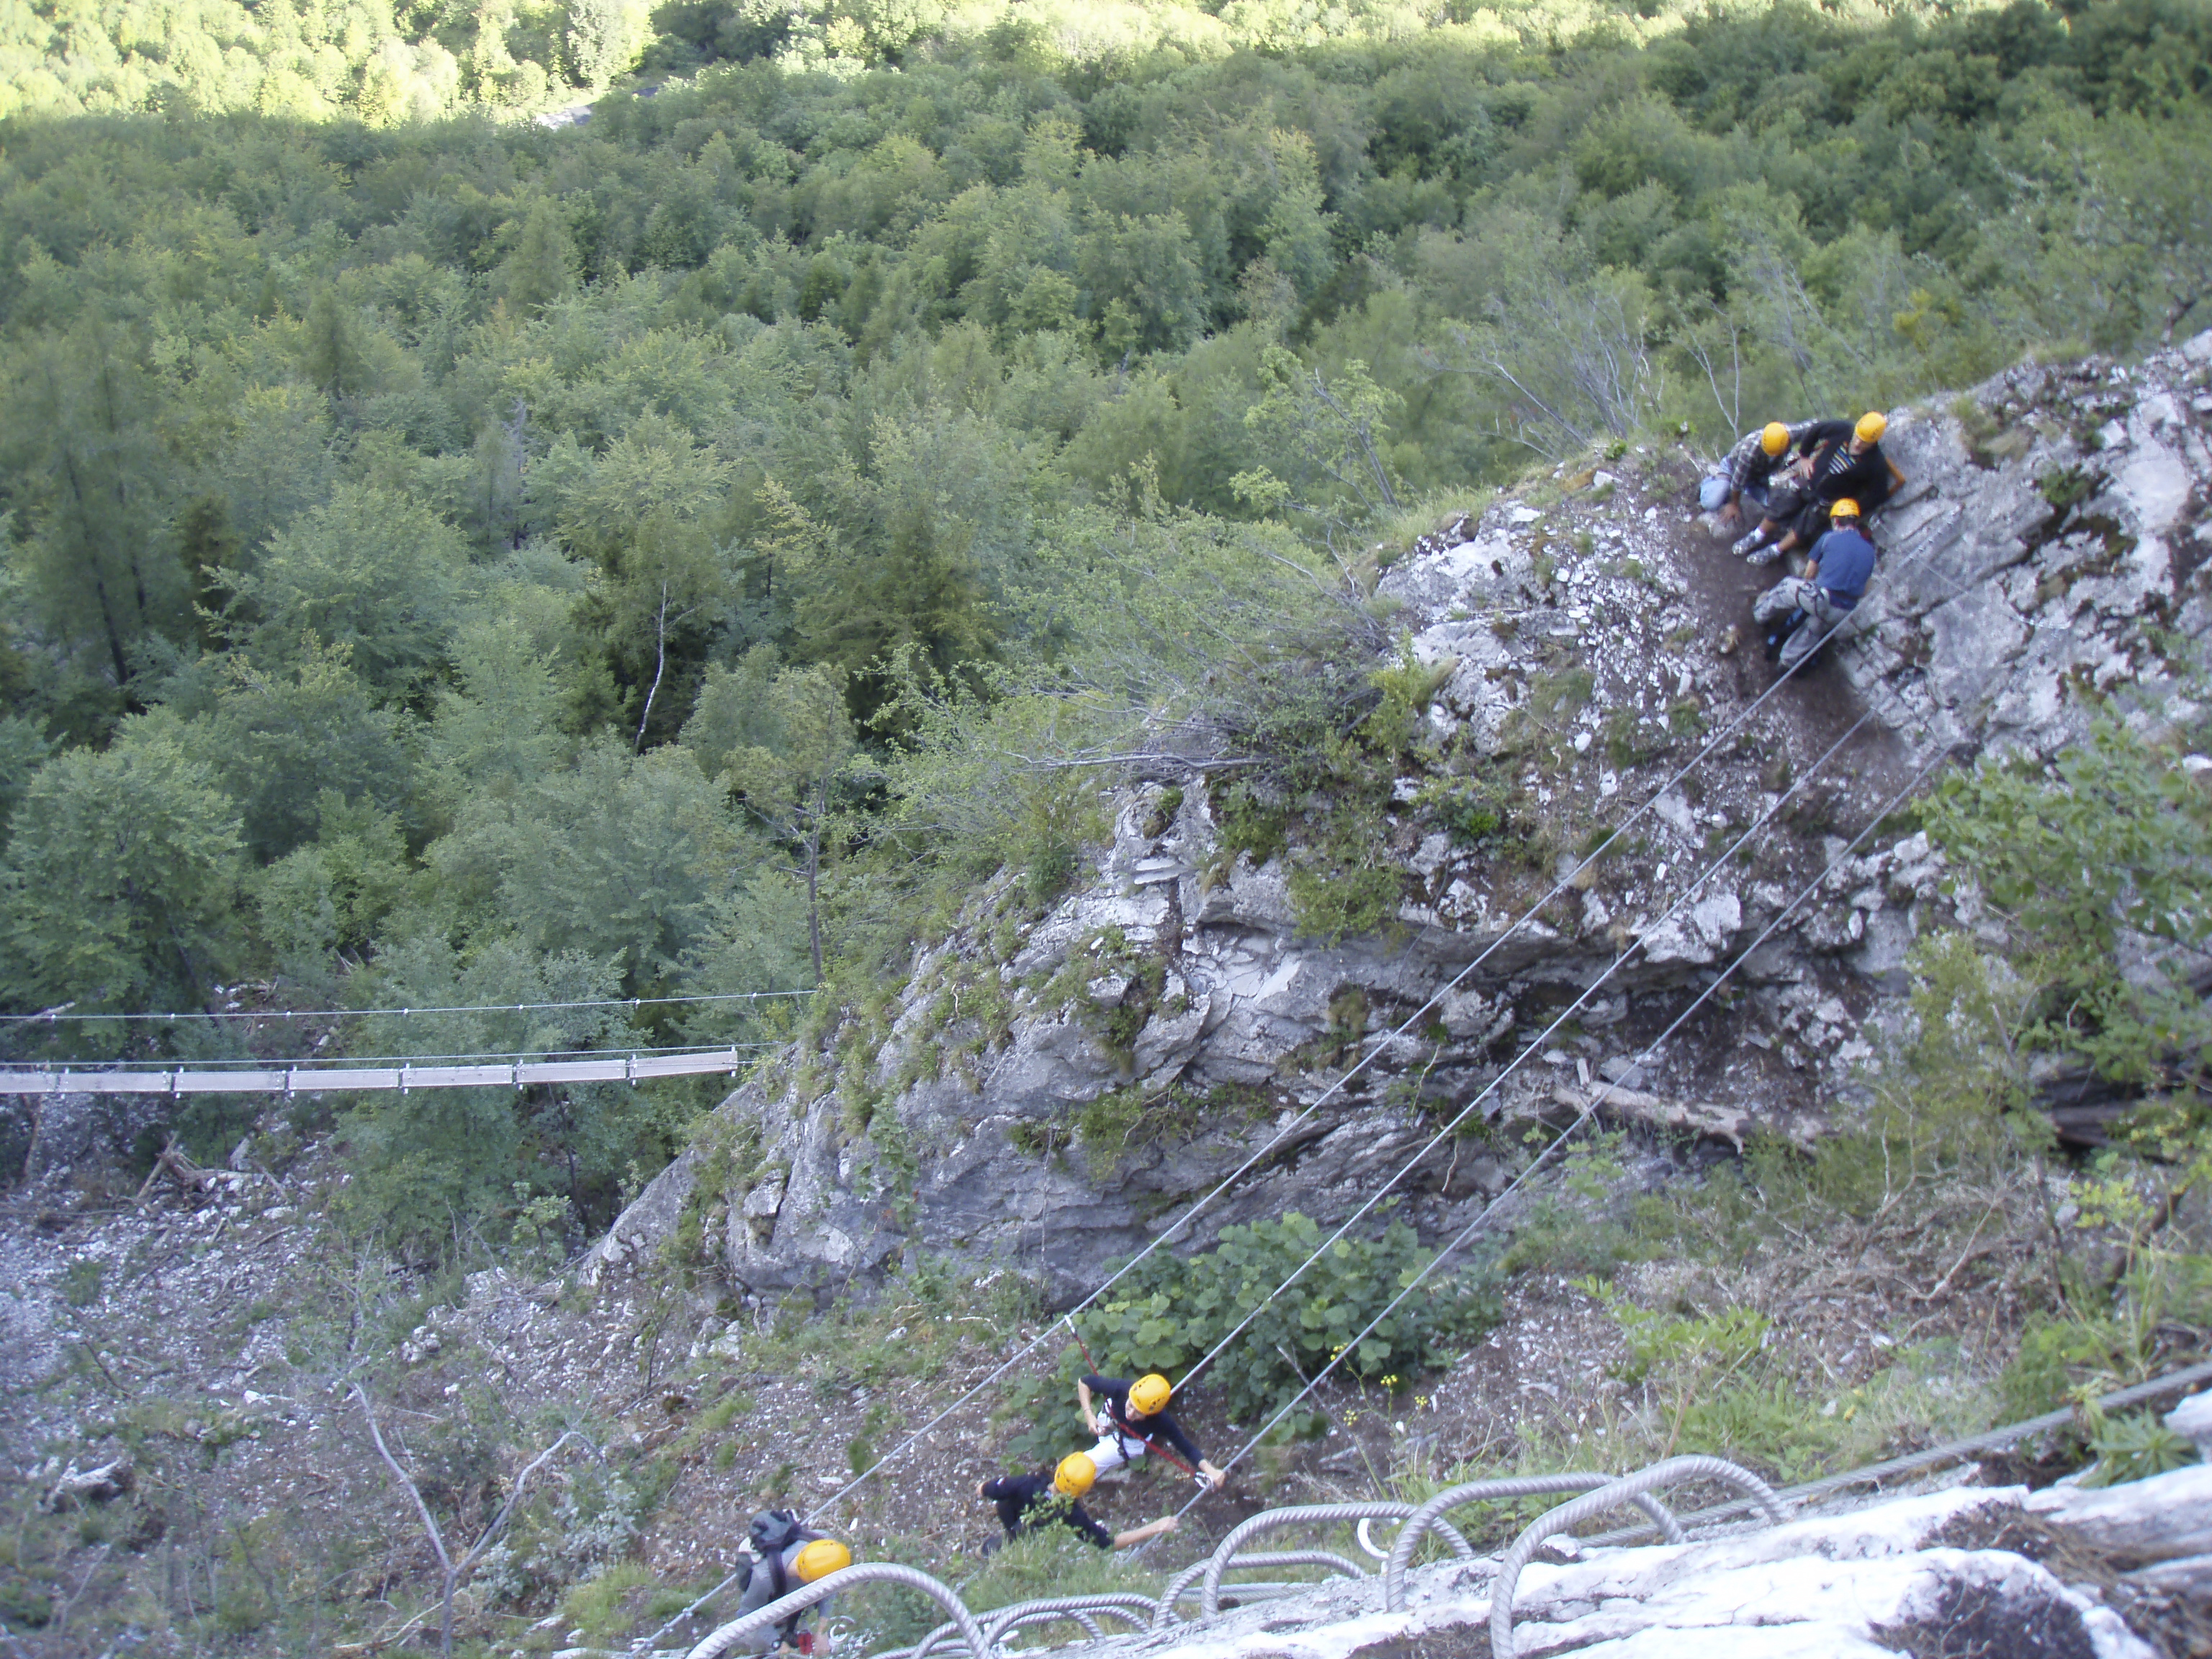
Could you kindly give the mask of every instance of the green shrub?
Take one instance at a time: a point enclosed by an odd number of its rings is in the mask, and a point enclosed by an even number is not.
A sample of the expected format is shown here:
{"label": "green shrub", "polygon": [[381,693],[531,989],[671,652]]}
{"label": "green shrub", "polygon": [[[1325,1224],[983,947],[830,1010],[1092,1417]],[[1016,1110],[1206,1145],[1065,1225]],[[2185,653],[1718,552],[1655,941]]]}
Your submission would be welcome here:
{"label": "green shrub", "polygon": [[87,1259],[71,1262],[62,1274],[61,1287],[64,1300],[70,1308],[82,1309],[91,1305],[101,1298],[105,1265],[98,1260]]}
{"label": "green shrub", "polygon": [[2085,1486],[2117,1485],[2166,1473],[2198,1461],[2194,1444],[2167,1426],[2155,1410],[2146,1409],[2115,1417],[2094,1413],[2088,1445],[2098,1460],[2095,1468],[2082,1480]]}
{"label": "green shrub", "polygon": [[[1227,1334],[1256,1305],[1261,1310],[1202,1375],[1201,1384],[1237,1420],[1262,1420],[1291,1398],[1433,1260],[1405,1224],[1393,1221],[1379,1238],[1337,1239],[1285,1291],[1275,1291],[1322,1243],[1322,1229],[1296,1211],[1278,1221],[1225,1228],[1215,1249],[1185,1259],[1155,1254],[1120,1282],[1116,1296],[1081,1316],[1079,1326],[1097,1362],[1109,1374],[1133,1376],[1156,1370],[1174,1378]],[[1438,1362],[1443,1345],[1484,1329],[1498,1317],[1500,1304],[1486,1272],[1465,1269],[1429,1279],[1346,1357],[1341,1370],[1392,1387]],[[1293,1432],[1315,1431],[1323,1422],[1317,1413],[1304,1410],[1289,1421]]]}

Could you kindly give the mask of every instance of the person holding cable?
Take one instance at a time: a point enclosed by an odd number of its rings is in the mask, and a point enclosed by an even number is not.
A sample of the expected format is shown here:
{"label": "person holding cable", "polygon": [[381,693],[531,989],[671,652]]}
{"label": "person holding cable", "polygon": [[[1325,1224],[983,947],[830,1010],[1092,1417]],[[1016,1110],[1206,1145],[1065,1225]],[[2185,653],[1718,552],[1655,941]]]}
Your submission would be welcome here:
{"label": "person holding cable", "polygon": [[1099,1438],[1088,1454],[1097,1473],[1110,1470],[1162,1448],[1154,1441],[1165,1441],[1188,1471],[1215,1491],[1226,1480],[1224,1473],[1211,1464],[1167,1409],[1172,1388],[1165,1376],[1153,1372],[1131,1382],[1087,1373],[1076,1383],[1079,1409],[1088,1429]]}

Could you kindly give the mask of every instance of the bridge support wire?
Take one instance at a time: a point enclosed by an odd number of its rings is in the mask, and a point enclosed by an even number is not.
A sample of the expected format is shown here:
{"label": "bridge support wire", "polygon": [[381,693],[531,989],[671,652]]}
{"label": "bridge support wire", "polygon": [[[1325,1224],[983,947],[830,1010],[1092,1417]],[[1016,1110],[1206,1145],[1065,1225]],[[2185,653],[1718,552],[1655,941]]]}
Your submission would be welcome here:
{"label": "bridge support wire", "polygon": [[[1282,1295],[1440,1146],[1565,1024],[1641,947],[1640,940],[1624,950],[1532,1042],[1476,1094],[1380,1188],[1368,1198],[1269,1294],[1255,1304],[1229,1332],[1215,1342],[1183,1376],[1185,1384],[1222,1353],[1271,1303]],[[1735,854],[1778,818],[1784,806],[1875,717],[1870,710],[1863,714],[1723,852],[1691,880],[1651,925],[1656,928],[1686,908],[1703,886],[1728,865]],[[1339,1353],[1352,1352],[1353,1344]]]}
{"label": "bridge support wire", "polygon": [[1497,1659],[1510,1659],[1514,1653],[1512,1602],[1518,1576],[1543,1540],[1656,1488],[1694,1480],[1717,1480],[1736,1486],[1759,1505],[1773,1524],[1787,1521],[1787,1512],[1771,1488],[1756,1475],[1726,1460],[1705,1456],[1686,1456],[1669,1459],[1554,1508],[1524,1530],[1504,1555],[1491,1589],[1489,1648]]}
{"label": "bridge support wire", "polygon": [[[1428,1015],[1443,1000],[1495,954],[1551,901],[1565,892],[1604,851],[1602,844],[1587,854],[1394,1030],[1382,1036],[1292,1119],[1074,1306],[1066,1313],[1069,1320],[1099,1299],[1154,1252],[1183,1233],[1192,1221],[1251,1170],[1265,1163],[1325,1103]],[[935,1428],[1024,1360],[1058,1329],[1057,1322],[1022,1346],[811,1511],[832,1506],[882,1468],[906,1454]],[[1810,656],[1779,674],[1775,681],[1714,732],[1702,748],[1611,829],[1608,843],[1656,809],[1660,800],[1736,734],[1811,659]],[[736,1578],[732,1573],[668,1620],[647,1639],[650,1646],[723,1592]]]}

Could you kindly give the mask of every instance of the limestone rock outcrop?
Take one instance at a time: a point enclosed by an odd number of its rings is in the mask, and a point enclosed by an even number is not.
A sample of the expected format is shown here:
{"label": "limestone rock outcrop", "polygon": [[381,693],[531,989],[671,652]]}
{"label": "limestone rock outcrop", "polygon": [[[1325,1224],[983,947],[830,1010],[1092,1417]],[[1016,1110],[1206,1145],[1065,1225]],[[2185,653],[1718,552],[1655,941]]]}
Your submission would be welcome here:
{"label": "limestone rock outcrop", "polygon": [[[1430,1235],[1461,1225],[1510,1173],[1477,1142],[1431,1139],[1465,1108],[1493,1126],[1570,1114],[1613,1080],[1633,1093],[1600,1107],[1633,1121],[1736,1143],[1753,1127],[1814,1134],[1893,1024],[1907,950],[1934,925],[1985,925],[1923,835],[1850,844],[1930,763],[1989,750],[2048,755],[2079,737],[2099,703],[2146,727],[2184,714],[2179,662],[2211,632],[2212,333],[2143,363],[2021,367],[1947,404],[1895,412],[1887,442],[1909,483],[1873,525],[1884,556],[1869,599],[1824,659],[1778,693],[1749,640],[1748,600],[1775,573],[1747,569],[1694,510],[1692,457],[1643,453],[1535,483],[1395,552],[1376,599],[1441,684],[1426,713],[1438,752],[1492,763],[1540,835],[1464,844],[1419,816],[1424,777],[1401,778],[1387,827],[1407,894],[1392,931],[1333,941],[1302,933],[1283,865],[1226,855],[1204,780],[1121,786],[1108,800],[1114,828],[1075,891],[1006,940],[1016,894],[1011,872],[978,893],[950,936],[921,951],[886,1021],[851,1015],[757,1074],[719,1108],[748,1156],[716,1161],[695,1148],[655,1181],[592,1255],[600,1274],[677,1235],[686,1210],[702,1211],[718,1267],[741,1297],[828,1291],[917,1249],[1014,1266],[1072,1297],[1233,1170],[1255,1164],[1186,1236],[1201,1244],[1224,1224],[1298,1209],[1332,1220],[1408,1164],[1401,1214]],[[1735,968],[1732,997],[1648,1054],[1669,1019],[1786,913],[1787,921]],[[1620,832],[1564,888],[1602,825]],[[1410,1031],[1396,1029],[1445,986],[1449,993]]]}

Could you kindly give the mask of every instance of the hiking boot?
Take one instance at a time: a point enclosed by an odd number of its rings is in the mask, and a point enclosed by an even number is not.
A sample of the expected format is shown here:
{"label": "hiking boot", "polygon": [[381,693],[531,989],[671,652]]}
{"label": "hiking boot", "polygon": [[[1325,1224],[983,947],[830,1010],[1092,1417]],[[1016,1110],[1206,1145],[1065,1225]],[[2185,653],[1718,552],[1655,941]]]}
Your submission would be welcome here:
{"label": "hiking boot", "polygon": [[1763,567],[1772,564],[1781,557],[1781,550],[1778,544],[1770,544],[1747,550],[1744,555],[1747,563],[1754,567]]}
{"label": "hiking boot", "polygon": [[1755,527],[1731,544],[1730,550],[1732,554],[1741,556],[1748,556],[1761,539],[1759,531]]}

